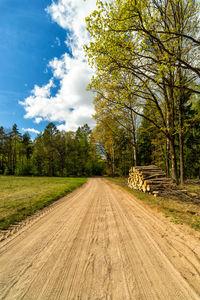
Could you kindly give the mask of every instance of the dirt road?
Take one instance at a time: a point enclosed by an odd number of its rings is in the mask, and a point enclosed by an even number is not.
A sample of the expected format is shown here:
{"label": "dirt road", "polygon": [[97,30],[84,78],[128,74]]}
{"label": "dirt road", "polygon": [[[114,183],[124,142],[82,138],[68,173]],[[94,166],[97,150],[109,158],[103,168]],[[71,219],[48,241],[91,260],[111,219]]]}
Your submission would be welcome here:
{"label": "dirt road", "polygon": [[53,299],[96,300],[111,299],[115,300],[138,299],[146,299],[150,300],[161,299],[179,299],[183,300],[200,299],[200,242],[197,238],[190,236],[166,219],[157,216],[132,196],[120,188],[102,179],[90,179],[88,183],[71,195],[60,200],[34,222],[25,227],[16,235],[0,244],[0,299]]}

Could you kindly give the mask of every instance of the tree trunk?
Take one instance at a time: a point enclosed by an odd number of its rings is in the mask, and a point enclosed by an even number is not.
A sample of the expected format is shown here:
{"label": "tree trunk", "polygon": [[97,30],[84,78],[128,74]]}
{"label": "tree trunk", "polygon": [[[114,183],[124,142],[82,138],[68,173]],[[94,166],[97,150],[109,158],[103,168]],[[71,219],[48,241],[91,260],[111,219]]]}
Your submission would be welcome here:
{"label": "tree trunk", "polygon": [[169,160],[170,162],[169,155],[169,140],[170,139],[166,138],[166,176],[169,177]]}
{"label": "tree trunk", "polygon": [[173,137],[170,141],[171,158],[171,165],[172,163],[171,170],[172,179],[174,183],[178,184],[177,168],[177,163],[175,149],[174,141]]}
{"label": "tree trunk", "polygon": [[133,151],[134,161],[134,165],[137,166],[137,152],[136,141],[136,137],[135,133],[136,129],[135,131],[134,116],[132,109],[131,111],[131,116],[132,126],[133,142]]}
{"label": "tree trunk", "polygon": [[115,159],[114,148],[112,145],[112,177],[114,177],[115,171]]}
{"label": "tree trunk", "polygon": [[134,161],[134,165],[137,166],[137,153],[136,144],[136,140],[135,133],[133,134],[134,136],[134,145],[133,149]]}
{"label": "tree trunk", "polygon": [[[179,61],[178,72],[178,76],[179,86],[182,88],[179,88],[178,93],[178,110],[179,126],[178,131],[179,129],[179,153],[180,171],[180,182],[182,186],[184,183],[184,169],[183,150],[183,137],[182,133],[183,117],[183,111],[182,89],[183,82],[182,77],[181,66]],[[181,60],[181,58],[182,38],[179,38],[179,57]]]}
{"label": "tree trunk", "polygon": [[182,128],[182,112],[181,105],[179,105],[179,152],[180,168],[180,182],[182,186],[184,183],[184,170],[183,153],[183,145]]}
{"label": "tree trunk", "polygon": [[168,127],[170,144],[171,163],[171,171],[172,179],[174,183],[178,184],[177,165],[176,155],[175,148],[175,141],[174,143],[175,137],[175,109],[174,104],[175,106],[174,99],[174,91],[173,89],[174,77],[172,73],[170,75],[170,81],[171,85],[169,88],[169,94],[168,113],[168,121],[169,129]]}

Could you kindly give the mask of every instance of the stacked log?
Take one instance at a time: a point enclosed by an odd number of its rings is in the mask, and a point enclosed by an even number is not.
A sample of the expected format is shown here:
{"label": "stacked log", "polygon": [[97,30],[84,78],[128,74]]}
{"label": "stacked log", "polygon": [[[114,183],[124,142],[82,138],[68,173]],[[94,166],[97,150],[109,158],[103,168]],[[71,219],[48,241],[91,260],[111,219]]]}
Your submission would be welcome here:
{"label": "stacked log", "polygon": [[130,188],[142,191],[146,193],[147,192],[154,194],[156,196],[160,194],[161,192],[167,188],[171,188],[173,186],[171,182],[171,179],[166,177],[166,174],[158,167],[154,165],[151,165],[147,166],[136,166],[131,168],[129,172],[128,185]]}

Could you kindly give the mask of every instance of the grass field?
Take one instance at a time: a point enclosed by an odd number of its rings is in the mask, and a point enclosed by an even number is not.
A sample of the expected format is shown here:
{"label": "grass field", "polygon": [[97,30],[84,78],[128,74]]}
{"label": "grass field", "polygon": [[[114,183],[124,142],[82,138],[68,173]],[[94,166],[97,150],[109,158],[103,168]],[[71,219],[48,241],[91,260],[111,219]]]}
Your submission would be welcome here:
{"label": "grass field", "polygon": [[194,200],[186,201],[177,197],[172,196],[166,197],[154,197],[153,195],[130,189],[127,185],[127,179],[123,178],[106,178],[109,180],[121,186],[131,193],[137,198],[148,204],[151,207],[163,212],[165,216],[171,218],[172,222],[181,224],[185,223],[196,230],[200,231],[200,184],[195,181],[191,181],[184,185],[184,189],[188,190],[188,192],[194,193],[198,194],[199,198],[194,197]]}
{"label": "grass field", "polygon": [[7,229],[10,225],[15,223],[23,219],[27,216],[32,214],[36,211],[48,205],[54,201],[71,192],[76,188],[80,186],[88,180],[85,178],[74,178],[40,177],[24,177],[4,176],[0,176],[0,229]]}

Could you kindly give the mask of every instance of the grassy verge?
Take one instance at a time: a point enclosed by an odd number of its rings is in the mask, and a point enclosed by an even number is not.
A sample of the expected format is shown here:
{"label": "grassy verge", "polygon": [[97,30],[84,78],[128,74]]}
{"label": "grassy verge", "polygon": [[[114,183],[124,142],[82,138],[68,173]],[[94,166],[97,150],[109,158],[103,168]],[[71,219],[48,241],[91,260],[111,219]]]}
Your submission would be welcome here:
{"label": "grassy verge", "polygon": [[[192,197],[190,200],[180,199],[180,197],[175,196],[171,195],[167,197],[154,197],[153,195],[130,189],[127,185],[127,179],[123,178],[105,178],[108,180],[122,187],[135,196],[135,197],[149,205],[151,207],[163,212],[166,217],[170,217],[170,220],[175,223],[181,224],[185,223],[196,230],[200,231],[200,200],[196,196],[192,201]],[[199,183],[192,182],[194,183],[189,183],[184,185],[184,189],[188,190],[190,193],[194,192],[199,193],[200,189]]]}
{"label": "grassy verge", "polygon": [[75,189],[80,186],[88,180],[85,178],[72,178],[30,177],[0,176],[0,229],[7,229],[10,225],[22,220],[26,217],[32,214],[38,210],[43,208],[50,204],[54,201],[73,191]]}

